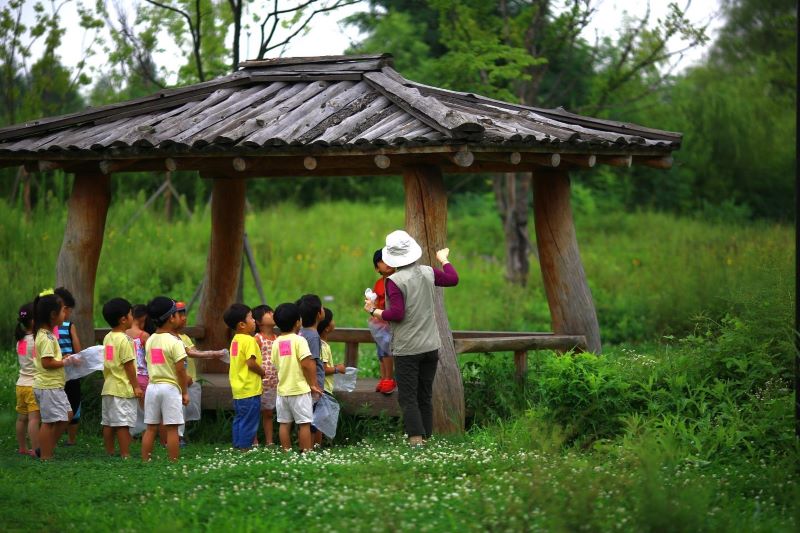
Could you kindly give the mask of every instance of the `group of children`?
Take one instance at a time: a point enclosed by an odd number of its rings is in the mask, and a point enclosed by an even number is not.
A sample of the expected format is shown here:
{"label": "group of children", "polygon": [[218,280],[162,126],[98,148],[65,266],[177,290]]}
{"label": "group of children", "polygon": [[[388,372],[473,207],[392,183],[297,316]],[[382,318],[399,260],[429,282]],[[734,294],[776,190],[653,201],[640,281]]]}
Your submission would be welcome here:
{"label": "group of children", "polygon": [[[313,424],[314,409],[322,395],[333,393],[333,375],[346,372],[343,364],[334,364],[327,338],[335,327],[332,310],[323,307],[319,296],[307,293],[295,302],[279,304],[274,310],[266,304],[251,308],[243,304],[232,304],[222,318],[234,334],[229,350],[200,351],[182,331],[186,324],[186,306],[162,295],[146,304],[133,305],[123,298],[114,298],[105,303],[101,312],[112,330],[103,339],[103,386],[101,394],[103,436],[105,451],[112,456],[118,443],[120,457],[130,458],[131,429],[143,425],[142,459],[148,462],[157,436],[166,447],[170,460],[178,460],[180,448],[185,444],[185,423],[200,419],[201,390],[194,360],[230,357],[229,376],[234,406],[233,447],[245,451],[258,444],[257,431],[261,421],[266,445],[273,445],[273,414],[277,413],[280,443],[285,450],[291,449],[291,429],[295,423],[301,452],[321,444],[323,435]],[[66,381],[64,367],[79,363],[80,341],[69,317],[76,301],[64,287],[40,293],[33,302],[22,306],[18,313],[17,344],[20,371],[16,389],[18,419],[16,428],[19,453],[50,459],[63,432],[68,431],[67,445],[75,444],[75,425],[80,413],[80,380]],[[396,389],[387,341],[388,325],[371,321],[370,328],[377,341],[382,376],[376,391],[391,395]],[[384,279],[394,271],[382,262],[379,249],[372,258],[375,269],[381,276],[375,286],[380,309],[385,301]]]}

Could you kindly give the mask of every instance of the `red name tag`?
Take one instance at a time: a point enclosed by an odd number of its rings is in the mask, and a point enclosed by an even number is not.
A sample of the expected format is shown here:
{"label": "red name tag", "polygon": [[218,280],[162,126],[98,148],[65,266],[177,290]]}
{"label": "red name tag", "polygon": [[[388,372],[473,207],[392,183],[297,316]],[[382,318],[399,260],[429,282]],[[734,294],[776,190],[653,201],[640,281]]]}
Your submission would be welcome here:
{"label": "red name tag", "polygon": [[108,361],[113,361],[114,357],[114,349],[113,345],[106,345],[105,348],[105,360]]}
{"label": "red name tag", "polygon": [[238,356],[239,348],[238,341],[233,341],[231,347],[231,356],[234,357]]}
{"label": "red name tag", "polygon": [[23,357],[27,355],[27,341],[25,340],[20,340],[17,344],[17,352],[19,356],[23,356]]}
{"label": "red name tag", "polygon": [[161,365],[165,364],[165,358],[162,349],[158,348],[153,348],[151,351],[151,363],[155,365]]}
{"label": "red name tag", "polygon": [[291,341],[280,341],[279,344],[279,355],[282,356],[287,356],[291,355],[292,351],[291,345]]}

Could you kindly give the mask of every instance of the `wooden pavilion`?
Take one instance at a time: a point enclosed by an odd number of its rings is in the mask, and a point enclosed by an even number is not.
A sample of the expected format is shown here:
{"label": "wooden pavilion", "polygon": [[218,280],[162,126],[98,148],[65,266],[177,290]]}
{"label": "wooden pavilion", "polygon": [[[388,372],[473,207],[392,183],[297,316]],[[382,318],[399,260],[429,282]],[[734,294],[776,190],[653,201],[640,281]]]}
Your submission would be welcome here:
{"label": "wooden pavilion", "polygon": [[[532,172],[533,178],[535,233],[544,284],[551,314],[553,335],[543,336],[541,346],[559,347],[560,336],[582,336],[589,351],[600,352],[601,344],[597,317],[578,250],[570,204],[570,171],[602,164],[627,167],[636,164],[669,169],[673,150],[679,149],[682,135],[631,124],[576,115],[562,109],[540,109],[410,82],[393,69],[390,54],[245,61],[235,73],[195,85],[162,91],[150,96],[0,129],[0,167],[23,165],[30,172],[62,169],[75,175],[66,228],[56,267],[56,284],[69,287],[76,296],[75,320],[82,338],[93,338],[92,312],[95,278],[110,199],[110,176],[113,172],[194,170],[212,181],[212,229],[198,323],[204,327],[203,345],[216,348],[229,342],[221,312],[234,301],[239,281],[244,235],[246,182],[249,178],[282,176],[403,175],[406,198],[406,229],[424,247],[423,263],[431,264],[435,250],[446,245],[447,196],[442,173]],[[463,387],[441,291],[437,294],[436,315],[443,346],[434,394],[436,427],[439,431],[460,430],[464,419]],[[226,371],[211,365],[206,372]]]}

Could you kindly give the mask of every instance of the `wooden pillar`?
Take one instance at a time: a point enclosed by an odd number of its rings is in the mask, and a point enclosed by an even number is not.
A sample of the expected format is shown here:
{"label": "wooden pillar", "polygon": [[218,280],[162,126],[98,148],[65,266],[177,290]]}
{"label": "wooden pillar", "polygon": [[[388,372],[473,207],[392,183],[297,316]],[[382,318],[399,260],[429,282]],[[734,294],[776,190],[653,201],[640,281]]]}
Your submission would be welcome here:
{"label": "wooden pillar", "polygon": [[[231,335],[222,318],[225,310],[235,301],[241,272],[245,220],[246,178],[213,178],[211,208],[211,234],[206,271],[206,275],[197,322],[205,327],[205,335],[201,343],[202,349],[219,349],[228,347]],[[226,373],[228,369],[227,365],[215,360],[205,361],[204,371],[214,373]]]}
{"label": "wooden pillar", "polygon": [[110,201],[110,177],[99,172],[95,174],[83,173],[76,174],[68,206],[68,215],[63,239],[56,266],[56,286],[64,286],[74,295],[76,306],[72,313],[71,320],[75,323],[82,346],[87,347],[95,344],[93,315],[94,291],[97,268],[101,251],[107,214]]}
{"label": "wooden pillar", "polygon": [[[406,231],[417,240],[423,251],[420,264],[439,266],[435,258],[435,251],[446,246],[447,198],[441,171],[437,166],[414,166],[403,168],[406,209]],[[434,431],[438,433],[455,433],[463,431],[465,411],[463,383],[457,363],[452,334],[444,305],[443,290],[437,286],[435,293],[435,315],[442,346],[439,352],[439,364],[434,384],[433,397],[434,416],[433,425]]]}
{"label": "wooden pillar", "polygon": [[551,169],[542,167],[534,169],[533,177],[535,230],[541,270],[551,315],[553,333],[585,335],[589,352],[601,353],[601,342],[598,322],[593,301],[579,253],[570,203],[570,180],[567,171],[559,168]]}

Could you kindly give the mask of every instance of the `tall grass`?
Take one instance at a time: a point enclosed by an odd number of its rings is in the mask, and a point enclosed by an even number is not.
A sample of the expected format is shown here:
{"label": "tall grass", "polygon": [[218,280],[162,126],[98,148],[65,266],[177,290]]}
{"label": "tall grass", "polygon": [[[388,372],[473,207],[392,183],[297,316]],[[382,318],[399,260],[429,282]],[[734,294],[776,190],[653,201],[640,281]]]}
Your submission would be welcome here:
{"label": "tall grass", "polygon": [[[579,244],[605,342],[634,341],[690,332],[698,315],[718,320],[744,300],[765,291],[779,291],[790,306],[793,298],[793,237],[791,228],[775,225],[723,225],[658,213],[616,213],[584,212],[575,207]],[[403,206],[371,205],[335,202],[303,208],[283,203],[265,211],[247,213],[246,226],[270,305],[297,298],[301,294],[312,291],[326,298],[340,326],[365,326],[365,316],[361,310],[363,290],[376,280],[370,257],[387,233],[404,225]],[[141,191],[138,197],[116,202],[110,208],[98,272],[95,299],[95,325],[103,325],[99,304],[117,295],[139,303],[161,293],[188,301],[203,278],[210,231],[209,206],[201,204],[190,219],[177,210],[172,222],[167,222],[160,212],[148,212],[132,224],[131,219],[145,199]],[[448,242],[462,281],[457,288],[445,291],[448,312],[453,329],[549,331],[549,313],[535,257],[528,286],[523,289],[504,282],[502,232],[489,198],[474,198],[457,201],[450,213]],[[56,261],[66,219],[66,207],[52,198],[40,203],[29,221],[20,211],[0,202],[0,287],[7,319],[0,322],[0,341],[9,345],[15,309],[43,288],[54,284]],[[245,272],[244,301],[254,305],[259,299],[249,273]]]}

